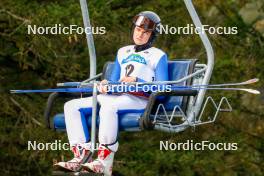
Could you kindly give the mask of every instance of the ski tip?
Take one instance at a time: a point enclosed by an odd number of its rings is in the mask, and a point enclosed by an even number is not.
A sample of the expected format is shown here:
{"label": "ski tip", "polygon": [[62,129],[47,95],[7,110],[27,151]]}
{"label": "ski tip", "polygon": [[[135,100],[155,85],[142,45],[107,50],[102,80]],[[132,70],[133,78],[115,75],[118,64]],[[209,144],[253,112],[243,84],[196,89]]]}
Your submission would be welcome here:
{"label": "ski tip", "polygon": [[10,90],[11,95],[12,94],[25,93],[24,90]]}
{"label": "ski tip", "polygon": [[57,85],[56,83],[57,87],[61,87],[64,86],[64,83],[57,83]]}
{"label": "ski tip", "polygon": [[13,93],[17,93],[17,90],[10,90],[10,93],[15,94]]}
{"label": "ski tip", "polygon": [[248,84],[250,84],[258,82],[260,80],[257,78],[253,78],[255,79],[251,79],[245,82]]}
{"label": "ski tip", "polygon": [[253,89],[245,89],[247,92],[258,95],[259,93],[260,95],[260,91]]}

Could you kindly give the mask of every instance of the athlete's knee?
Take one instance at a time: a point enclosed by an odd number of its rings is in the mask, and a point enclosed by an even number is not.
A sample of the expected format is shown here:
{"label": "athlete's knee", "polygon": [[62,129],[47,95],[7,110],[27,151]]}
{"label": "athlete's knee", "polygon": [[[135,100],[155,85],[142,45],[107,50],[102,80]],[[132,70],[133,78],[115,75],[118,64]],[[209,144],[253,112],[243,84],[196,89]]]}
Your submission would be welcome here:
{"label": "athlete's knee", "polygon": [[106,114],[110,114],[117,113],[118,109],[117,106],[114,105],[110,103],[108,104],[102,104],[100,108],[99,115],[100,113],[100,117]]}

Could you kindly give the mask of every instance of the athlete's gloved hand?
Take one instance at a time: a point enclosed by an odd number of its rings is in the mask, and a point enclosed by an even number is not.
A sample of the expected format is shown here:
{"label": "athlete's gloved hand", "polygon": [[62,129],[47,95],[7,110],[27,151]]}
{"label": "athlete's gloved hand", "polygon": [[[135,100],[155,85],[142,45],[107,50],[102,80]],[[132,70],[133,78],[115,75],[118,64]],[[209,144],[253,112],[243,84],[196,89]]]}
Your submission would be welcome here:
{"label": "athlete's gloved hand", "polygon": [[107,93],[107,85],[104,84],[108,84],[108,82],[105,78],[104,80],[102,80],[98,86],[97,87],[97,88],[100,93],[105,94]]}
{"label": "athlete's gloved hand", "polygon": [[137,80],[137,78],[135,77],[130,77],[124,76],[126,77],[121,78],[120,82],[136,82]]}

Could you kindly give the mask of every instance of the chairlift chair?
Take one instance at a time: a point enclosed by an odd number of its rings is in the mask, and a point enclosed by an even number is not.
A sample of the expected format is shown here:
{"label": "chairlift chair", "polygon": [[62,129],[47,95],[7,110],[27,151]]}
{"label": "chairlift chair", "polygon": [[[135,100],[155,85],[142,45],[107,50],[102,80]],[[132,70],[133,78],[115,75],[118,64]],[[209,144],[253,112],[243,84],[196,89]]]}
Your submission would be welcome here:
{"label": "chairlift chair", "polygon": [[[217,116],[220,111],[231,111],[232,109],[226,97],[223,97],[218,105],[215,102],[212,97],[207,97],[203,107],[202,107],[205,97],[206,89],[200,89],[198,90],[177,90],[170,92],[157,92],[151,94],[146,108],[138,110],[126,110],[118,111],[119,125],[119,131],[131,131],[150,130],[154,129],[174,133],[182,131],[189,127],[215,122]],[[207,58],[207,64],[199,64],[197,59],[178,59],[169,61],[169,80],[175,82],[173,83],[182,86],[205,85],[209,83],[212,73],[214,65],[214,52],[206,33],[200,31],[199,35],[206,50]],[[58,97],[80,97],[80,94],[64,93],[53,93],[49,96],[44,116],[46,121],[46,126],[57,131],[64,131],[66,127],[63,113],[56,114],[54,117],[51,117],[52,108],[55,102]],[[90,78],[83,82],[92,82],[99,79],[108,79],[112,73],[114,62],[107,62],[105,65],[102,73],[95,75],[96,71],[96,58],[92,34],[87,33],[86,35],[90,58]],[[95,102],[93,108],[83,108],[79,110],[85,120],[88,128],[92,129],[91,132],[92,137],[91,139],[93,143],[95,140],[95,128],[99,125],[98,111],[98,106]],[[202,29],[202,25],[191,0],[183,0],[186,6],[195,26],[198,28]],[[213,118],[205,121],[201,118],[203,114],[205,107],[208,103],[212,103],[216,110]],[[90,27],[90,23],[87,5],[85,0],[80,0],[84,24],[85,27]],[[80,84],[80,82],[73,82],[69,83],[61,83],[57,86],[76,86]],[[223,103],[227,103],[228,107],[227,109],[220,108]],[[160,101],[156,98],[159,96],[165,96],[165,100]],[[85,96],[91,96],[92,94],[86,94]],[[92,109],[97,109],[96,112]]]}

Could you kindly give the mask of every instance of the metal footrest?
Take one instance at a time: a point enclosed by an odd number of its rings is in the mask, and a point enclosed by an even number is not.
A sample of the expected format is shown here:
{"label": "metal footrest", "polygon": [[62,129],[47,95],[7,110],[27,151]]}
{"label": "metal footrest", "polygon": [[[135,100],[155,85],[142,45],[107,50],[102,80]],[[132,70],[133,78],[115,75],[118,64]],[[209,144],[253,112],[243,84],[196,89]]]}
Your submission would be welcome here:
{"label": "metal footrest", "polygon": [[178,105],[174,107],[172,112],[167,112],[163,104],[159,104],[157,108],[156,112],[153,119],[154,119],[153,122],[155,126],[155,129],[167,132],[173,132],[171,133],[179,132],[184,130],[189,126],[191,125],[191,122],[189,122],[187,117],[183,110],[182,110],[180,106],[178,106]]}
{"label": "metal footrest", "polygon": [[[194,124],[193,126],[205,124],[212,123],[215,121],[220,111],[221,112],[231,112],[232,110],[232,108],[227,98],[226,97],[222,97],[218,105],[216,103],[214,99],[210,96],[208,97],[207,97],[201,112],[200,115],[197,120],[195,118]],[[202,119],[204,112],[205,108],[210,104],[208,103],[211,103],[215,109],[215,112],[213,118],[212,118],[209,116],[207,121],[202,121]],[[226,103],[227,107],[228,108],[223,108],[223,104],[224,106]]]}
{"label": "metal footrest", "polygon": [[[211,123],[213,123],[216,119],[220,111],[221,112],[231,112],[232,108],[227,98],[226,97],[222,97],[218,105],[217,104],[215,100],[211,97],[210,96],[206,98],[206,99],[200,114],[198,118],[196,116],[194,112],[188,113],[192,115],[193,116],[188,117],[181,107],[177,105],[173,109],[173,111],[166,111],[166,110],[163,104],[159,104],[155,113],[154,117],[152,117],[154,125],[155,125],[155,129],[168,132],[179,132],[184,130],[188,127],[190,126],[194,127],[200,125]],[[209,117],[207,118],[208,120],[203,121],[202,118],[204,114],[205,110],[205,109],[210,103],[215,109],[215,114],[214,112],[213,118]],[[225,109],[224,106],[228,106]]]}

